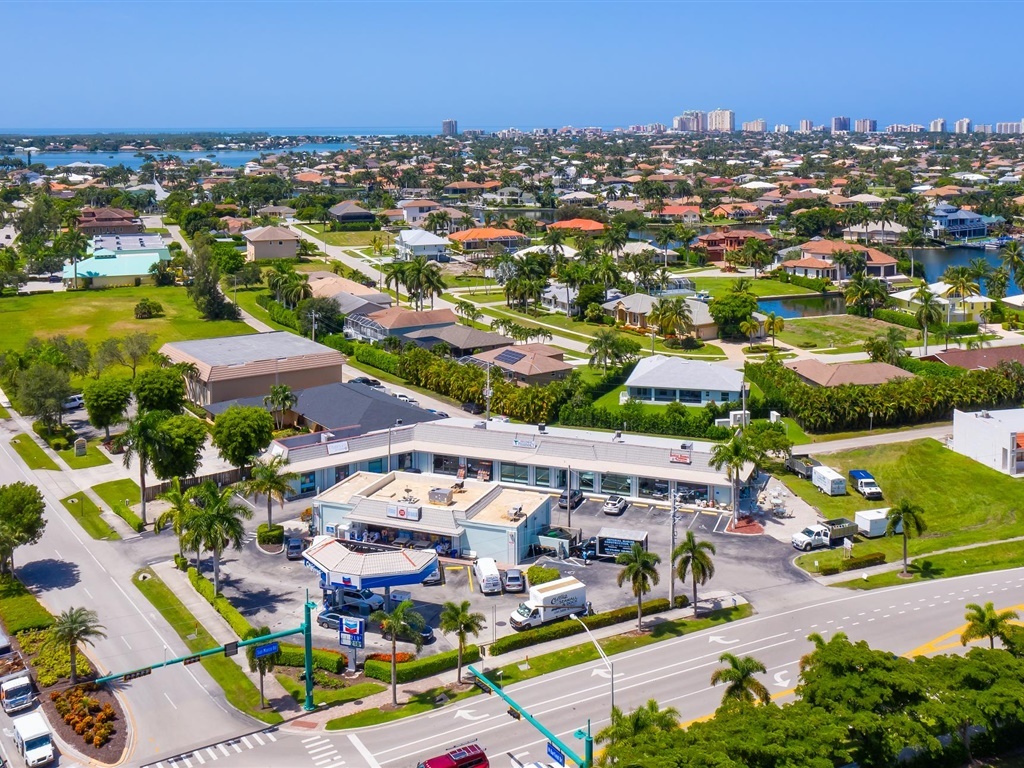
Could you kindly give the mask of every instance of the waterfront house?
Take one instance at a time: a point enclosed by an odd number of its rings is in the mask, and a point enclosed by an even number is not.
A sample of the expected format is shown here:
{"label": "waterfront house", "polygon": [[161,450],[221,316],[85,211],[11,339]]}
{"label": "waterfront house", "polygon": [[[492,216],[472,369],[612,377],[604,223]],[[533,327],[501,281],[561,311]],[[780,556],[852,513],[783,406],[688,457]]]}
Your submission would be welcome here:
{"label": "waterfront house", "polygon": [[854,251],[863,254],[866,262],[865,270],[867,275],[885,280],[897,276],[898,260],[878,250],[858,244],[841,241],[814,239],[798,246],[780,251],[777,258],[783,270],[792,275],[821,279],[827,279],[837,282],[848,278],[846,268],[834,260],[838,253]]}
{"label": "waterfront house", "polygon": [[949,238],[956,239],[982,238],[988,235],[988,226],[983,216],[973,212],[961,209],[946,203],[937,203],[927,215],[926,236],[941,239]]}
{"label": "waterfront house", "polygon": [[748,239],[755,239],[771,245],[774,239],[768,233],[753,230],[724,228],[697,237],[697,246],[705,249],[710,261],[721,261],[727,252],[736,251],[742,248]]}
{"label": "waterfront house", "polygon": [[[985,312],[992,306],[993,300],[981,294],[965,296],[956,293],[950,293],[951,285],[941,281],[927,285],[929,289],[936,297],[936,301],[942,312],[943,320],[947,322],[957,322],[968,321],[983,322]],[[914,296],[918,288],[917,287],[893,293],[890,297],[897,307],[911,313],[915,313],[919,304]]]}
{"label": "waterfront house", "polygon": [[452,242],[447,238],[438,236],[424,229],[407,229],[401,231],[395,241],[397,252],[396,260],[407,261],[422,255],[430,260],[437,260],[446,261],[448,256],[448,249]]}

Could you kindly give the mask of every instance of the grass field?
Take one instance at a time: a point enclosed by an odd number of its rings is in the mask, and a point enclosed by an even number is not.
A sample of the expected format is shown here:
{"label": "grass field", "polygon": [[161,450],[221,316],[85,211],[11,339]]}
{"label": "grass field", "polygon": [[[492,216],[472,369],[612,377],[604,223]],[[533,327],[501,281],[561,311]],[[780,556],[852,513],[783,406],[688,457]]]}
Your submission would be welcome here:
{"label": "grass field", "polygon": [[73,446],[65,450],[57,452],[60,457],[72,470],[100,466],[111,463],[104,453],[98,447],[102,441],[99,439],[88,440],[86,454],[83,456],[76,456],[74,447]]}
{"label": "grass field", "polygon": [[10,415],[8,411],[2,406],[0,406],[0,419],[6,419],[10,418]]}
{"label": "grass field", "polygon": [[61,500],[62,504],[81,526],[93,539],[106,540],[117,540],[121,537],[102,519],[100,510],[91,499],[81,491]]}
{"label": "grass field", "polygon": [[[771,296],[784,296],[801,295],[816,296],[820,295],[804,287],[772,280],[751,279],[749,289],[751,294],[758,297]],[[709,291],[713,298],[728,293],[738,278],[722,277],[692,277],[696,289]]]}
{"label": "grass field", "polygon": [[[193,653],[214,648],[219,645],[175,595],[148,567],[136,572],[132,580],[135,585],[170,625]],[[283,718],[273,710],[261,710],[259,706],[259,690],[231,658],[212,654],[199,662],[224,691],[228,702],[241,711],[264,722],[272,724],[282,722]],[[139,580],[140,575],[148,575],[146,580]]]}
{"label": "grass field", "polygon": [[138,504],[141,499],[141,491],[139,486],[133,479],[119,479],[94,486],[92,490],[106,503],[113,508],[123,504],[126,498],[130,504]]}
{"label": "grass field", "polygon": [[31,437],[25,434],[17,434],[11,441],[11,445],[30,469],[60,470],[59,466],[44,452],[42,448],[33,441]]}
{"label": "grass field", "polygon": [[[328,245],[343,246],[369,246],[373,237],[380,236],[387,240],[388,234],[377,231],[367,231],[365,232],[327,232],[326,241]],[[297,224],[296,227],[313,236],[322,243],[323,237],[323,224]]]}
{"label": "grass field", "polygon": [[[338,689],[333,689],[317,687],[314,690],[314,702],[317,707],[330,706],[356,701],[386,690],[386,686],[373,682],[366,682]],[[278,681],[293,698],[296,702],[301,703],[305,701],[305,688],[304,683],[298,681],[295,676],[279,672],[274,675]]]}
{"label": "grass field", "polygon": [[[1024,535],[1024,499],[1019,484],[1009,477],[949,450],[934,440],[927,439],[904,443],[881,445],[823,456],[828,465],[844,475],[852,468],[866,469],[874,475],[885,495],[885,501],[869,502],[854,492],[840,498],[821,495],[809,481],[787,474],[781,478],[789,488],[821,511],[826,518],[844,517],[853,519],[857,510],[890,506],[904,498],[921,507],[928,530],[920,537],[910,538],[909,552],[913,557],[962,545],[991,542]],[[854,556],[877,552],[886,553],[887,562],[897,562],[902,557],[902,537],[893,536],[855,543]],[[811,569],[816,559],[822,565],[837,565],[843,556],[842,547],[835,550],[810,552],[798,558],[798,564]]]}
{"label": "grass field", "polygon": [[[48,337],[60,334],[85,338],[93,345],[107,338],[139,331],[154,334],[157,338],[154,350],[165,342],[253,333],[252,329],[240,321],[209,321],[202,319],[182,287],[162,287],[143,286],[115,289],[9,297],[0,301],[0,325],[4,330],[2,348],[22,349],[31,336]],[[144,297],[160,302],[164,310],[164,316],[147,320],[135,320],[133,307]]]}
{"label": "grass field", "polygon": [[908,569],[913,578],[907,579],[900,576],[901,569],[871,576],[866,579],[854,579],[833,585],[856,590],[864,590],[905,584],[909,582],[931,580],[1024,566],[1024,547],[1020,541],[998,543],[993,545],[917,558],[910,565]]}
{"label": "grass field", "polygon": [[[785,330],[777,335],[778,341],[801,348],[808,349],[851,348],[845,351],[863,351],[862,345],[870,337],[887,332],[893,325],[879,320],[851,315],[836,315],[830,316],[790,319],[785,320]],[[920,343],[921,335],[919,331],[902,328],[907,334],[908,344]]]}

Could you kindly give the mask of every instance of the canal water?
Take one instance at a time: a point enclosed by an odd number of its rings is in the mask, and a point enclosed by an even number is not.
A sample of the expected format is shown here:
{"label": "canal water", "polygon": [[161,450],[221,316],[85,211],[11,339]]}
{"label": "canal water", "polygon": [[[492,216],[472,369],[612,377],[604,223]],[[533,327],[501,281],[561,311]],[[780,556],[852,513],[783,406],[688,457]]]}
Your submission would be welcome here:
{"label": "canal water", "polygon": [[759,311],[764,314],[774,313],[782,318],[789,319],[804,317],[814,317],[828,315],[845,314],[846,310],[845,299],[841,296],[816,296],[818,297],[758,299]]}
{"label": "canal water", "polygon": [[[980,249],[959,247],[948,248],[931,248],[909,249],[908,254],[913,254],[915,265],[915,274],[922,276],[920,271],[923,265],[925,279],[930,283],[940,280],[944,271],[951,266],[968,266],[973,259],[981,257],[985,259],[993,269],[1002,264],[999,250]],[[1018,295],[1022,291],[1011,281],[1007,287],[1007,295]],[[985,287],[983,283],[981,287],[984,293]]]}

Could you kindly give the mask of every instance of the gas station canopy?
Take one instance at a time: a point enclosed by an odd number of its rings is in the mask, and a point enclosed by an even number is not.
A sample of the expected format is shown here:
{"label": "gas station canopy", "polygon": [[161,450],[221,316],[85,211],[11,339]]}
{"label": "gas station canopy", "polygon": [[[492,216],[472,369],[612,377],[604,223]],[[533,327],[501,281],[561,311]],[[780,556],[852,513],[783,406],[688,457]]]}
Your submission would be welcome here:
{"label": "gas station canopy", "polygon": [[303,554],[306,566],[320,573],[322,587],[367,589],[404,586],[419,584],[438,567],[437,553],[432,550],[398,549],[361,553],[353,551],[332,536],[317,536]]}

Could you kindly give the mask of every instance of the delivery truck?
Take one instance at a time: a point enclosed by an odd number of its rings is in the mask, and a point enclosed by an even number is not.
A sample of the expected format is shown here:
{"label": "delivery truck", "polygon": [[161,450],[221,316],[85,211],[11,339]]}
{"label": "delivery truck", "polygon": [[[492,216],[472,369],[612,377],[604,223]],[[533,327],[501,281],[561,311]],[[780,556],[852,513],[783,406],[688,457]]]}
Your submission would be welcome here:
{"label": "delivery truck", "polygon": [[[888,527],[888,516],[889,508],[856,511],[855,515],[855,520],[860,534],[865,537],[872,538],[885,535]],[[902,534],[902,524],[896,526],[895,533]]]}
{"label": "delivery truck", "polygon": [[33,712],[14,719],[12,723],[14,728],[14,742],[17,750],[29,768],[36,766],[46,765],[52,762],[55,756],[51,733],[45,720],[40,712]]}
{"label": "delivery truck", "polygon": [[510,616],[510,625],[517,630],[535,627],[576,614],[584,615],[589,612],[586,594],[586,585],[574,577],[566,577],[531,587],[527,601],[521,604]]}
{"label": "delivery truck", "polygon": [[6,713],[13,713],[29,707],[34,701],[34,685],[28,669],[20,652],[14,650],[4,636],[0,633],[0,706]]}
{"label": "delivery truck", "polygon": [[840,496],[846,494],[846,482],[842,475],[829,467],[823,465],[812,468],[811,479],[814,486],[821,492],[831,496]]}
{"label": "delivery truck", "polygon": [[585,559],[614,558],[623,553],[631,550],[634,543],[639,543],[644,550],[648,550],[648,533],[645,531],[607,527],[602,527],[597,535],[582,544],[580,553]]}
{"label": "delivery truck", "polygon": [[798,550],[807,551],[818,548],[835,546],[842,543],[844,539],[851,538],[857,534],[858,530],[857,523],[844,518],[838,518],[810,526],[792,535],[791,540],[792,546]]}

